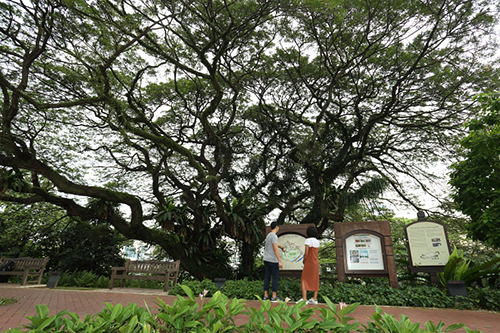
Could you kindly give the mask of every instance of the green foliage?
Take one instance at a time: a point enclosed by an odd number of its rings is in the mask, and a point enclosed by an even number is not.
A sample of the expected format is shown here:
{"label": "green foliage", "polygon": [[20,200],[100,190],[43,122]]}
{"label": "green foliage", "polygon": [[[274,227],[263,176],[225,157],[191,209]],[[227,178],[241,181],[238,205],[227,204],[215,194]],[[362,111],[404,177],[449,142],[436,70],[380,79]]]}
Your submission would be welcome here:
{"label": "green foliage", "polygon": [[[66,287],[89,288],[109,288],[109,276],[98,275],[92,272],[86,271],[80,271],[68,272],[62,271],[58,283],[58,287]],[[158,289],[163,289],[163,282],[155,280],[128,280],[126,283],[126,287],[131,288]],[[48,280],[49,274],[47,272],[42,280],[44,284]]]}
{"label": "green foliage", "polygon": [[[148,308],[139,308],[136,304],[132,303],[125,307],[120,304],[114,306],[106,302],[106,307],[100,312],[94,316],[86,315],[83,321],[77,314],[66,311],[62,311],[54,315],[49,315],[49,308],[45,305],[36,305],[36,309],[37,315],[27,317],[32,322],[26,326],[28,332],[65,332],[69,333],[82,332],[144,332],[151,332],[151,328],[154,324],[153,317]],[[11,329],[6,332],[17,333],[23,332],[26,330],[15,329]]]}
{"label": "green foliage", "polygon": [[[420,323],[412,323],[406,315],[402,314],[399,321],[392,315],[383,313],[382,309],[376,306],[376,312],[369,318],[373,320],[368,322],[368,326],[362,325],[365,329],[364,332],[369,333],[418,333],[422,332],[427,333],[440,333],[454,331],[466,326],[463,324],[453,324],[445,328],[444,322],[440,321],[436,326],[432,321],[424,323],[425,329],[420,329]],[[476,332],[468,330],[469,333]]]}
{"label": "green foliage", "polygon": [[64,218],[64,212],[55,206],[42,203],[38,203],[27,205],[22,205],[10,203],[2,203],[0,206],[0,254],[9,257],[17,257],[22,255],[29,256],[28,254],[38,252],[37,257],[41,254],[39,243],[50,234],[47,229],[56,234],[65,224],[68,220]]}
{"label": "green foliage", "polygon": [[[191,289],[194,293],[198,294],[203,293],[204,289],[208,291],[208,296],[210,297],[216,293],[219,289],[212,280],[205,279],[201,281],[197,280],[183,280],[182,285],[178,284],[168,291],[170,295],[187,296],[183,287],[187,287]],[[232,296],[225,293],[230,299]],[[223,288],[225,289],[226,283]],[[241,299],[242,297],[237,296]]]}
{"label": "green foliage", "polygon": [[75,271],[71,273],[66,272],[62,271],[59,278],[58,283],[58,287],[68,287],[91,288],[105,288],[109,287],[109,278],[106,276],[101,276],[96,274],[92,272],[84,271]]}
{"label": "green foliage", "polygon": [[126,283],[126,287],[131,288],[137,288],[156,289],[163,289],[163,283],[162,281],[152,280],[127,280]]}
{"label": "green foliage", "polygon": [[338,311],[335,305],[327,297],[325,300],[327,304],[327,308],[320,308],[320,320],[312,317],[315,312],[314,308],[303,309],[306,303],[305,300],[294,305],[287,305],[284,301],[274,308],[269,301],[263,301],[259,298],[261,305],[259,309],[251,308],[249,310],[250,315],[249,322],[244,325],[246,332],[325,332],[343,332],[347,333],[355,330],[360,326],[358,322],[349,323],[354,319],[346,316],[354,311],[359,304],[352,304]]}
{"label": "green foliage", "polygon": [[[263,281],[257,280],[252,281],[250,280],[244,279],[242,280],[232,280],[226,281],[223,287],[223,291],[228,297],[233,298],[252,299],[256,299],[256,295],[263,295]],[[286,284],[285,279],[280,279],[279,291],[280,295],[284,295],[281,288],[287,288],[283,286]],[[287,296],[292,298],[294,296],[286,294]]]}
{"label": "green foliage", "polygon": [[[400,289],[395,289],[388,286],[386,279],[363,279],[358,283],[322,283],[319,297],[327,297],[335,303],[357,303],[371,305],[401,306],[435,308],[451,308],[455,307],[470,309],[479,308],[489,310],[500,311],[500,292],[498,288],[498,283],[490,286],[482,287],[478,284],[468,288],[469,298],[461,300],[457,303],[454,299],[448,296],[445,290],[428,285],[420,285],[402,284]],[[184,280],[183,285],[190,288],[196,294],[206,293],[207,298],[213,296],[218,290],[231,299],[245,299],[254,300],[259,298],[263,293],[263,281],[236,280],[228,280],[220,291],[211,280],[206,279],[202,281],[194,280],[190,281]],[[90,272],[76,271],[72,273],[62,272],[57,287],[66,288],[107,288],[109,284],[109,278],[104,276],[98,276]],[[296,279],[281,278],[279,286],[279,295],[283,300],[286,296],[292,300],[301,299],[300,281]],[[134,288],[163,289],[163,284],[159,281],[146,281],[132,280],[127,282],[127,287]],[[170,294],[184,297],[188,295],[182,285],[178,284],[168,292]],[[47,272],[42,280],[43,284],[47,282],[49,275]],[[9,282],[17,282],[13,280]]]}
{"label": "green foliage", "polygon": [[[120,255],[121,243],[125,240],[122,236],[105,223],[93,222],[88,223],[82,222],[76,222],[69,225],[60,233],[54,233],[52,239],[43,242],[43,245],[50,250],[47,254],[51,260],[51,264],[61,270],[72,271],[76,270],[89,271],[93,272],[98,275],[105,275],[110,273],[110,267],[117,266],[123,266],[124,260]],[[52,247],[51,244],[57,244]]]}
{"label": "green foliage", "polygon": [[[125,307],[120,304],[114,306],[108,303],[102,311],[92,316],[87,314],[83,321],[74,313],[63,311],[51,316],[47,305],[36,305],[36,315],[27,318],[32,322],[25,326],[27,330],[9,329],[7,333],[59,332],[63,333],[94,332],[134,332],[138,333],[159,332],[201,332],[206,333],[229,332],[284,332],[348,333],[354,331],[372,333],[384,332],[391,333],[433,333],[448,332],[465,326],[461,324],[450,325],[445,330],[442,322],[435,326],[432,322],[425,323],[425,330],[419,328],[419,323],[413,324],[402,314],[400,322],[391,315],[387,315],[378,307],[366,325],[362,325],[348,315],[355,311],[359,303],[349,305],[337,310],[337,306],[327,297],[323,297],[327,306],[318,308],[320,314],[318,319],[314,318],[315,308],[304,308],[305,301],[291,305],[281,302],[276,306],[272,306],[270,301],[260,301],[260,308],[245,307],[241,300],[236,299],[230,300],[218,290],[208,301],[205,293],[196,296],[188,286],[181,286],[187,297],[178,296],[171,306],[159,298],[157,304],[159,308],[157,314],[152,314],[149,308],[139,308],[134,302]],[[240,326],[235,326],[234,317],[240,314],[248,315],[248,322]]]}
{"label": "green foliage", "polygon": [[494,247],[500,247],[500,234],[497,230],[500,226],[500,148],[500,100],[500,93],[480,94],[476,99],[482,104],[482,112],[477,117],[466,124],[469,130],[469,134],[460,143],[463,148],[463,160],[452,165],[453,170],[450,176],[450,183],[454,189],[453,198],[463,213],[469,216],[471,220],[467,229],[470,236],[476,240],[482,240]]}
{"label": "green foliage", "polygon": [[0,297],[0,306],[5,305],[9,305],[17,302],[17,300],[13,298],[8,298]]}
{"label": "green foliage", "polygon": [[199,305],[193,292],[189,287],[182,285],[182,288],[187,296],[187,298],[179,296],[174,302],[172,306],[166,304],[160,299],[158,299],[159,310],[160,312],[156,317],[159,322],[158,325],[168,331],[172,328],[176,332],[227,332],[234,331],[236,327],[233,317],[244,312],[244,306],[240,300],[234,298],[230,303],[227,297],[219,291],[215,292],[208,302],[204,303],[206,292],[199,293],[199,297],[201,301],[201,309],[199,309]]}
{"label": "green foliage", "polygon": [[[386,279],[380,279],[369,283],[322,283],[320,287],[319,298],[327,297],[335,303],[345,302],[350,304],[358,302],[362,304],[373,305],[403,306],[449,308],[454,306],[454,301],[442,290],[436,287],[425,285],[403,285],[398,289],[391,288],[388,284]],[[235,281],[231,280],[227,281],[222,288],[222,292],[229,298],[234,298],[255,300],[263,295],[263,281],[250,281],[245,279]],[[293,300],[301,299],[300,279],[293,279],[281,278],[279,282],[278,295],[281,299],[289,298]],[[200,293],[204,290],[210,290],[208,295],[212,295],[219,289],[209,280],[203,280],[202,282],[196,281],[184,281],[183,283],[193,289],[196,293]],[[178,285],[168,293],[175,295],[186,296],[182,288]]]}
{"label": "green foliage", "polygon": [[449,259],[444,269],[444,272],[439,272],[438,275],[440,285],[444,288],[447,288],[447,281],[464,281],[467,286],[476,283],[493,276],[498,277],[500,273],[500,255],[497,256],[485,262],[472,266],[471,267],[472,260],[464,258],[464,252],[454,247],[453,251],[450,255]]}
{"label": "green foliage", "polygon": [[377,285],[375,284],[358,284],[338,283],[338,282],[330,286],[326,285],[321,287],[319,294],[328,296],[335,303],[344,302],[349,304],[357,302],[362,304],[377,305],[403,306],[424,307],[448,308],[454,306],[453,298],[447,296],[443,291],[436,287],[420,285],[420,286],[403,285],[398,289],[391,288],[387,283]]}
{"label": "green foliage", "polygon": [[[48,256],[50,260],[45,270],[76,271],[74,270],[91,271],[99,275],[109,274],[109,266],[122,266],[124,261],[120,256],[121,244],[126,240],[117,231],[111,228],[109,224],[98,219],[90,221],[83,221],[66,216],[64,212],[56,206],[45,203],[37,203],[32,205],[0,204],[0,255],[10,257],[33,257],[37,258]],[[99,215],[105,214],[104,208],[91,205]]]}
{"label": "green foliage", "polygon": [[494,287],[486,286],[488,287],[476,288],[469,288],[468,291],[469,298],[476,308],[479,308],[487,310],[495,311],[500,312],[500,291],[498,287]]}

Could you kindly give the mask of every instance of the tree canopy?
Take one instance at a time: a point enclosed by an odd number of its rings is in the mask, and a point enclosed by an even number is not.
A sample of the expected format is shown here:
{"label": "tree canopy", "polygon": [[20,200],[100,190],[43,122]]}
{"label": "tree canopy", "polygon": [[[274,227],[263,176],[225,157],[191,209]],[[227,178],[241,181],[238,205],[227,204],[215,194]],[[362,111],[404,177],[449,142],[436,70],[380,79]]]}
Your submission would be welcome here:
{"label": "tree canopy", "polygon": [[477,96],[483,107],[483,112],[466,124],[470,133],[460,142],[463,149],[463,159],[452,165],[452,171],[450,177],[450,183],[454,188],[453,198],[463,213],[469,217],[470,221],[467,225],[467,230],[472,239],[483,241],[496,248],[500,247],[500,235],[498,231],[500,223],[500,93],[486,93]]}
{"label": "tree canopy", "polygon": [[[434,177],[427,166],[448,156],[449,144],[476,106],[471,97],[483,88],[496,86],[497,67],[482,65],[496,45],[488,41],[497,15],[488,1],[434,0],[419,2],[376,0],[372,1],[172,0],[110,0],[100,1],[35,0],[0,3],[0,85],[2,96],[0,139],[0,201],[26,203],[47,202],[65,209],[69,216],[107,221],[124,236],[159,245],[196,278],[231,275],[229,240],[238,247],[237,274],[250,277],[266,221],[274,214],[280,222],[316,224],[320,233],[342,219],[346,208],[392,188],[403,200],[417,207],[406,179],[432,193],[424,181]],[[87,205],[87,200],[97,200],[98,204]],[[116,213],[116,204],[125,214]]]}

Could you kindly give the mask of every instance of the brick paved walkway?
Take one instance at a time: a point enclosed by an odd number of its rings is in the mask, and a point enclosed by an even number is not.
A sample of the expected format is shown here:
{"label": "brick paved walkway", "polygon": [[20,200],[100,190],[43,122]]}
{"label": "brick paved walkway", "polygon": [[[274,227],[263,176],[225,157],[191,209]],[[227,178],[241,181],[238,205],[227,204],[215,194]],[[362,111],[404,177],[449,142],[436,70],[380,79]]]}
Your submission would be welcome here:
{"label": "brick paved walkway", "polygon": [[[119,303],[125,306],[133,302],[143,308],[145,303],[152,309],[156,309],[155,302],[159,296],[168,304],[172,304],[177,297],[171,296],[160,290],[150,290],[127,288],[116,288],[112,290],[75,291],[71,290],[49,289],[44,286],[32,287],[24,287],[14,284],[0,284],[0,297],[15,298],[19,302],[5,306],[0,306],[0,332],[29,323],[27,316],[36,315],[35,304],[46,304],[49,308],[51,315],[63,310],[68,310],[77,314],[83,319],[85,314],[95,315],[104,307],[106,302],[115,305]],[[385,307],[381,307],[385,312],[394,315],[398,320],[402,314],[407,315],[413,323],[420,322],[423,329],[423,322],[432,321],[436,324],[442,319],[446,326],[458,323],[465,323],[468,328],[482,331],[484,333],[500,333],[500,313],[493,312],[461,310]],[[351,316],[364,325],[375,310],[373,306],[359,306]],[[240,315],[234,320],[238,326],[247,321],[247,316]],[[256,308],[261,304],[257,301],[246,301],[246,306]],[[466,332],[462,329],[454,332]]]}

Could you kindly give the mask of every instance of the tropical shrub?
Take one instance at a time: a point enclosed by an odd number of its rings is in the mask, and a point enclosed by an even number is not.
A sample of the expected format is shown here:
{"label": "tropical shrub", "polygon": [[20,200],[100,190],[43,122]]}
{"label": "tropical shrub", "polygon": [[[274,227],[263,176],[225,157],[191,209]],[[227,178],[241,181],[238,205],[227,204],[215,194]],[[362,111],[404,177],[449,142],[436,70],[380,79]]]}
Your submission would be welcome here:
{"label": "tropical shrub", "polygon": [[418,332],[431,333],[448,332],[465,327],[466,331],[470,333],[475,332],[466,328],[463,323],[451,325],[445,328],[445,324],[441,321],[436,325],[431,321],[424,323],[425,330],[420,329],[420,323],[412,323],[406,315],[402,314],[399,321],[392,315],[383,313],[382,309],[376,306],[376,311],[370,318],[366,326],[362,325],[365,333],[378,333],[382,332],[393,333],[420,333]]}
{"label": "tropical shrub", "polygon": [[398,290],[387,285],[357,284],[338,283],[322,286],[319,295],[326,296],[336,303],[342,302],[349,303],[354,303],[358,302],[362,304],[373,305],[405,306],[447,308],[455,306],[452,298],[447,296],[445,292],[436,287],[430,286],[423,286],[403,285]]}
{"label": "tropical shrub", "polygon": [[[227,281],[223,287],[224,294],[231,298],[254,299],[259,295],[263,297],[263,281],[259,280],[249,281],[251,280],[243,279],[245,280],[240,280],[232,281],[234,280]],[[284,286],[290,283],[284,279],[280,279],[279,288],[279,294],[282,295],[287,296],[293,299],[293,295],[284,294],[283,292],[287,287]]]}
{"label": "tropical shrub", "polygon": [[[455,324],[445,328],[442,322],[435,325],[431,322],[425,323],[425,331],[419,328],[419,323],[412,323],[404,314],[399,322],[391,315],[384,314],[380,308],[376,307],[376,311],[365,326],[347,315],[354,312],[359,303],[338,307],[327,297],[323,297],[327,307],[318,308],[320,320],[312,316],[315,312],[315,308],[304,308],[306,301],[291,305],[281,302],[276,306],[272,306],[270,301],[260,301],[260,308],[245,307],[239,299],[230,300],[218,290],[208,302],[205,291],[197,297],[188,286],[179,286],[188,297],[178,297],[171,306],[159,299],[157,304],[159,308],[157,314],[153,314],[148,308],[139,308],[134,302],[124,308],[121,304],[114,306],[108,303],[104,309],[94,316],[86,315],[83,320],[74,313],[63,311],[51,316],[47,305],[36,305],[36,315],[28,317],[31,323],[25,326],[27,333],[46,332],[76,333],[81,332],[208,332],[284,332],[310,332],[321,333],[325,332],[344,333],[355,331],[371,333],[386,332],[399,333],[447,332],[462,328],[465,324]],[[237,327],[233,319],[239,314],[249,315],[248,322]],[[20,333],[25,332],[20,328],[6,330],[7,333]],[[466,328],[466,332],[475,332]]]}
{"label": "tropical shrub", "polygon": [[[195,280],[189,280],[191,281],[183,280],[182,285],[178,284],[169,290],[169,295],[187,296],[184,286],[188,287],[191,290],[196,294],[202,293],[207,289],[207,295],[211,297],[216,293],[219,289],[212,280],[205,279],[201,281]],[[223,293],[227,296],[231,298],[232,297],[225,293]],[[241,296],[237,298],[242,298]]]}
{"label": "tropical shrub", "polygon": [[[89,288],[105,288],[109,287],[109,278],[105,276],[101,276],[96,274],[92,272],[84,271],[75,271],[70,273],[68,272],[61,272],[58,282],[57,287],[66,287]],[[42,282],[45,280],[43,278]]]}
{"label": "tropical shrub", "polygon": [[450,255],[449,259],[445,267],[443,272],[438,273],[439,284],[445,289],[447,286],[447,281],[464,281],[465,285],[468,286],[481,281],[486,278],[494,276],[498,277],[500,273],[500,257],[498,255],[491,259],[476,265],[472,265],[472,260],[465,258],[463,250],[458,250],[455,246],[453,251]]}

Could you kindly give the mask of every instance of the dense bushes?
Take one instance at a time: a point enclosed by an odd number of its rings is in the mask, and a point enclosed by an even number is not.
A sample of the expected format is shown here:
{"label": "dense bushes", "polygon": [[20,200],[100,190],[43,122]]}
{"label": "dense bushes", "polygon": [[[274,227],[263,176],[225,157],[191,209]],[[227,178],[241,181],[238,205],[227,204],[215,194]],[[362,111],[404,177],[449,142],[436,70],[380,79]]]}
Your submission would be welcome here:
{"label": "dense bushes", "polygon": [[468,292],[470,301],[475,307],[487,310],[500,311],[500,290],[496,288],[486,287],[482,288],[469,289]]}
{"label": "dense bushes", "polygon": [[334,283],[336,284],[332,285],[324,286],[321,291],[321,295],[326,295],[334,302],[339,302],[352,303],[359,302],[363,304],[378,305],[403,306],[422,307],[427,307],[446,308],[455,306],[452,298],[448,296],[444,292],[437,288],[429,286],[403,286],[399,289],[395,289],[388,286],[379,285]]}
{"label": "dense bushes", "polygon": [[[447,296],[445,292],[436,287],[424,286],[403,286],[399,289],[395,289],[386,285],[334,283],[333,285],[329,284],[323,284],[319,293],[319,298],[326,296],[335,303],[345,302],[350,304],[358,302],[362,304],[371,305],[405,306],[447,308],[454,307],[455,303],[452,297]],[[255,299],[263,294],[263,286],[262,281],[256,281],[241,280],[237,281],[229,281],[223,286],[222,291],[228,298]],[[301,299],[300,283],[299,279],[281,279],[278,294],[282,299],[289,298],[293,300]],[[198,281],[184,281],[183,283],[196,291],[209,290],[212,295],[217,288],[211,281],[205,280],[201,283]],[[186,296],[183,292],[182,288],[179,286],[170,291],[170,294]]]}
{"label": "dense bushes", "polygon": [[[500,311],[500,292],[497,288],[476,286],[468,288],[469,299],[455,300],[447,294],[447,291],[428,285],[410,285],[402,284],[399,290],[389,287],[386,279],[367,279],[368,282],[362,280],[355,283],[322,282],[319,298],[326,296],[335,303],[344,302],[350,304],[358,302],[367,305],[405,306],[414,307],[478,309]],[[253,300],[263,296],[263,282],[259,280],[228,280],[220,290],[230,299],[235,298]],[[109,284],[109,277],[98,276],[90,272],[80,272],[66,273],[62,272],[57,287],[98,288],[107,288]],[[281,278],[279,284],[278,296],[283,299],[287,297],[293,300],[301,299],[300,283],[299,279]],[[208,295],[214,295],[219,289],[214,282],[206,279],[202,281],[194,280],[185,280],[181,283],[198,293],[208,290]],[[162,281],[128,280],[126,286],[131,288],[163,289]],[[170,295],[186,296],[181,286],[177,285],[169,291]],[[48,273],[41,282],[46,283],[48,279]],[[17,277],[12,277],[14,282]]]}
{"label": "dense bushes", "polygon": [[[319,294],[319,299],[325,296],[335,303],[343,302],[348,304],[357,303],[368,305],[406,306],[411,307],[444,308],[480,309],[500,311],[500,291],[492,288],[469,288],[469,299],[455,300],[444,291],[436,287],[424,285],[417,286],[411,285],[403,285],[398,289],[391,288],[386,284],[373,284],[341,283],[336,282],[332,284],[322,284]],[[263,281],[237,280],[239,281],[227,281],[221,290],[228,298],[251,299],[257,299],[256,295],[262,297],[263,293]],[[300,284],[299,279],[280,279],[278,295],[283,299],[287,297],[293,300],[301,299]],[[200,293],[204,290],[209,290],[209,295],[213,295],[218,289],[212,281],[206,280],[202,281],[184,281],[183,284],[190,287],[196,293]],[[169,292],[174,295],[186,296],[181,287],[177,286]]]}

